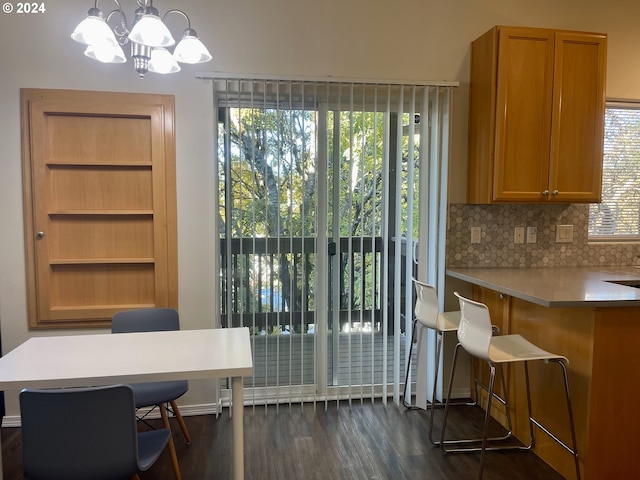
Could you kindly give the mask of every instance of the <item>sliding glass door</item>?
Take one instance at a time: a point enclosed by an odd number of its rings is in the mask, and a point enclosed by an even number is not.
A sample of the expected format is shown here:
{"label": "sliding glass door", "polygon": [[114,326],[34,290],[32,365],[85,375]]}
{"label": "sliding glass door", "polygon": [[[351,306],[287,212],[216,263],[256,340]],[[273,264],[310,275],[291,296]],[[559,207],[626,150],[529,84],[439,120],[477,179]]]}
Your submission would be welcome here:
{"label": "sliding glass door", "polygon": [[429,151],[433,101],[443,95],[437,87],[265,80],[219,79],[214,81],[215,108],[218,114],[217,163],[219,189],[220,281],[218,288],[223,326],[244,326],[251,329],[255,374],[244,381],[255,404],[300,401],[328,401],[334,399],[385,398],[390,391],[396,394],[404,376],[412,303],[411,275],[416,274],[416,253],[420,216],[419,172]]}

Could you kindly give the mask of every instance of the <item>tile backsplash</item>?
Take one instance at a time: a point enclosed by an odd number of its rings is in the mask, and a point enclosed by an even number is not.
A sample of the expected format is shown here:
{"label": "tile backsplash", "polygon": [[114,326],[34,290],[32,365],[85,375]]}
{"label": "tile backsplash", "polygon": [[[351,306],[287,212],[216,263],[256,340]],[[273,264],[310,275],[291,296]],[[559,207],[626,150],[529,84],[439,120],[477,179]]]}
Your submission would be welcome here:
{"label": "tile backsplash", "polygon": [[[446,261],[447,267],[539,267],[617,265],[640,265],[640,243],[606,243],[588,242],[588,227],[589,205],[482,205],[450,204],[449,211],[447,238]],[[531,227],[537,227],[537,243],[514,244],[514,235],[515,227]],[[573,225],[573,243],[556,243],[556,225]],[[471,227],[481,227],[481,243],[471,243]]]}

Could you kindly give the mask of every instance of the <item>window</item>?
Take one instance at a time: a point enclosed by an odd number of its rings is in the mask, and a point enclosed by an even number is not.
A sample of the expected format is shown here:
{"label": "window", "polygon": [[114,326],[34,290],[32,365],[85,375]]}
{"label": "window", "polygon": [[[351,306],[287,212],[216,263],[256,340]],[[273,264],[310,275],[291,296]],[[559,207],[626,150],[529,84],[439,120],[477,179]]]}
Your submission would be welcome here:
{"label": "window", "polygon": [[640,240],[640,103],[627,103],[613,102],[607,104],[605,115],[602,203],[591,205],[589,217],[589,240]]}

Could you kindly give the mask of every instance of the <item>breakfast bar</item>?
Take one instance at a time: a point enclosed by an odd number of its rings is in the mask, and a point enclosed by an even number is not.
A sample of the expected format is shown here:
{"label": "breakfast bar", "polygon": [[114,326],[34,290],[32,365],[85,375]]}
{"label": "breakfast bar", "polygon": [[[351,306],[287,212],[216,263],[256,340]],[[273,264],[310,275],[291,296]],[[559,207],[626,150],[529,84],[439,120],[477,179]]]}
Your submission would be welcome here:
{"label": "breakfast bar", "polygon": [[[493,323],[498,325],[502,334],[520,334],[542,348],[568,357],[569,377],[583,477],[589,480],[612,478],[636,478],[640,469],[640,460],[635,447],[640,420],[637,402],[640,385],[640,267],[606,267],[528,268],[453,268],[446,271],[453,287],[470,284],[473,298],[488,305]],[[568,431],[561,390],[553,390],[559,383],[550,369],[532,367],[533,399],[534,416],[539,415],[566,439]],[[542,433],[536,432],[535,453],[567,478],[576,478],[570,456]],[[507,372],[509,396],[513,405],[515,436],[527,439],[524,388],[517,376]],[[492,410],[492,415],[500,421],[502,412]]]}

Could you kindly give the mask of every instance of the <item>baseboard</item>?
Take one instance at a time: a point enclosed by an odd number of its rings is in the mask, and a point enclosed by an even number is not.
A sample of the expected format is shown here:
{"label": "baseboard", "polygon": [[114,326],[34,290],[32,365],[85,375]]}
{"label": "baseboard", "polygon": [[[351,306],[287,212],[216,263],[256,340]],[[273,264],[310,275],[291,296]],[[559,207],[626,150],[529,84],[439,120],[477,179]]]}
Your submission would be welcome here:
{"label": "baseboard", "polygon": [[[180,405],[180,411],[183,416],[212,415],[221,414],[223,406],[220,402],[215,404]],[[21,427],[21,419],[19,415],[3,416],[1,427],[13,428],[17,427]],[[452,398],[470,398],[470,389],[466,388],[454,388],[452,392]],[[150,408],[146,408],[144,409],[140,409],[140,414],[141,416],[146,414],[146,418],[153,419],[160,418],[160,412],[156,409],[149,412]]]}
{"label": "baseboard", "polygon": [[451,397],[452,399],[456,398],[460,399],[461,398],[470,398],[471,396],[471,392],[470,388],[453,388],[452,390]]}
{"label": "baseboard", "polygon": [[[180,412],[184,417],[188,416],[207,415],[215,415],[221,412],[222,408],[220,404],[201,404],[197,405],[179,405]],[[14,427],[21,427],[21,418],[18,414],[11,416],[6,416],[3,418],[1,426],[9,428]],[[160,412],[156,409],[149,412],[150,408],[140,409],[140,417],[146,414],[146,418],[151,419],[160,418]]]}

